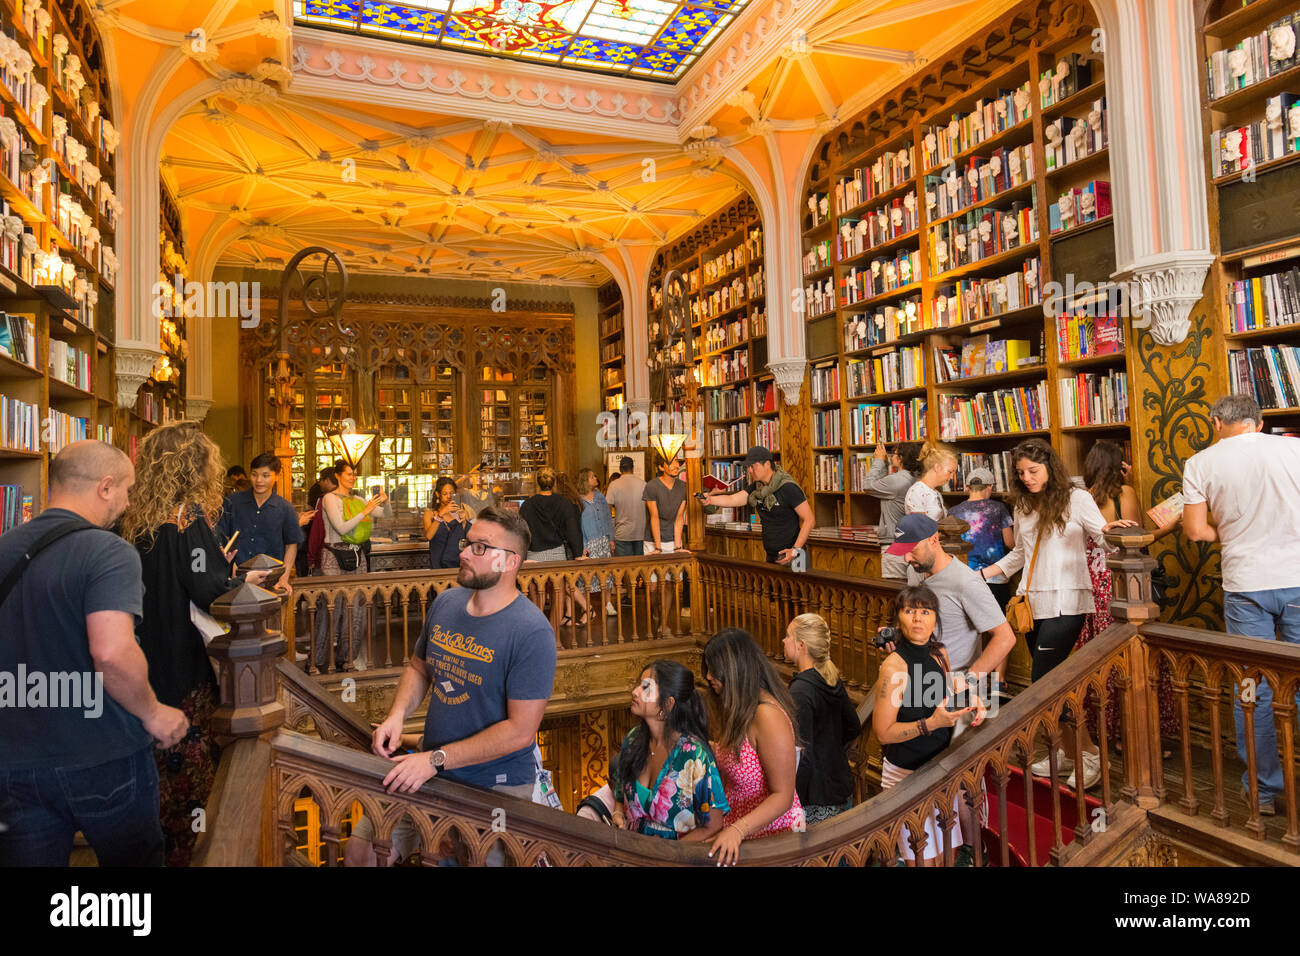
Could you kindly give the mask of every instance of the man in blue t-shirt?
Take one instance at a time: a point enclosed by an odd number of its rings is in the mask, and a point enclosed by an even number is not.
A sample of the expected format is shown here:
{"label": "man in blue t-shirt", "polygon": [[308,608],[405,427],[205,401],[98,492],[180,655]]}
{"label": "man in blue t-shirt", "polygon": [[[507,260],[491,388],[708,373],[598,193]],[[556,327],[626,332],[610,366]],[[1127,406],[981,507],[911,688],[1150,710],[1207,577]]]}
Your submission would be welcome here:
{"label": "man in blue t-shirt", "polygon": [[[373,734],[373,751],[396,763],[383,782],[390,792],[413,792],[438,773],[459,782],[500,790],[526,800],[532,797],[537,768],[534,756],[536,734],[552,692],[557,656],[555,634],[541,610],[517,590],[516,575],[531,543],[527,525],[514,514],[489,507],[482,510],[468,531],[460,557],[459,584],[436,597],[400,683],[391,713]],[[419,704],[432,686],[421,748],[417,753],[393,756],[400,744],[404,720]]]}
{"label": "man in blue t-shirt", "polygon": [[138,551],[109,530],[125,510],[135,471],[126,455],[107,443],[89,440],[71,443],[50,461],[48,506],[40,515],[0,536],[0,580],[4,580],[40,539],[59,526],[78,527],[36,552],[0,607],[0,825],[0,866],[67,866],[76,832],[80,829],[102,866],[163,865],[163,837],[159,822],[159,782],[151,744],[167,749],[185,736],[189,724],[183,711],[160,703],[148,682],[148,665],[133,630],[142,612],[143,585]]}

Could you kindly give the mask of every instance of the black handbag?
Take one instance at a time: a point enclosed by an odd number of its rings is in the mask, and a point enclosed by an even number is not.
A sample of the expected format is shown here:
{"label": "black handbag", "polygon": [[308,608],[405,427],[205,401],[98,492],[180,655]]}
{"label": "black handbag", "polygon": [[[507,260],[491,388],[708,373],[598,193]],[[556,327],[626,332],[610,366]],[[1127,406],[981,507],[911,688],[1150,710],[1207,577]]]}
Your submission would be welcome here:
{"label": "black handbag", "polygon": [[325,546],[334,556],[341,571],[345,573],[355,573],[358,568],[358,552],[355,547],[341,546],[326,544]]}

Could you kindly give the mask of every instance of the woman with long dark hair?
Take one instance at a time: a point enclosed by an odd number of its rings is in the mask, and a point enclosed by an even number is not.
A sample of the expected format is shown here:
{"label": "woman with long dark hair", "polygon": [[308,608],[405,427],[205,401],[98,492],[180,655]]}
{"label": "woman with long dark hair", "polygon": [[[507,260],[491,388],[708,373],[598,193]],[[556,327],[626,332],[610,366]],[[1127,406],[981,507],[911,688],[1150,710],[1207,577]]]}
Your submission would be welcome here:
{"label": "woman with long dark hair", "polygon": [[[929,588],[922,586],[904,588],[895,599],[900,640],[895,641],[894,650],[882,661],[873,715],[873,729],[882,745],[882,788],[892,788],[947,748],[952,741],[953,729],[961,716],[976,708],[975,724],[981,723],[984,715],[978,704],[947,710],[948,694],[952,687],[949,662],[939,635],[938,598]],[[933,865],[944,848],[937,813],[925,822],[926,845],[923,854],[923,865]],[[906,860],[915,859],[904,830],[899,839],[900,852]],[[953,846],[962,845],[961,822],[956,822],[950,839]]]}
{"label": "woman with long dark hair", "polygon": [[[211,719],[217,703],[217,686],[203,636],[191,617],[192,606],[206,613],[216,598],[242,583],[230,575],[230,566],[212,529],[221,510],[224,467],[219,450],[195,422],[181,422],[156,428],[140,443],[136,461],[136,482],[121,524],[121,535],[139,550],[144,588],[143,614],[135,630],[148,663],[149,681],[161,703],[181,709],[191,723],[188,735],[169,749],[154,751],[159,770],[160,820],[164,835],[167,866],[188,866],[197,835],[192,810],[205,806],[212,788],[220,749],[212,736]],[[260,584],[269,572],[255,571],[245,576],[247,583]]]}
{"label": "woman with long dark hair", "polygon": [[460,543],[468,531],[471,523],[467,513],[467,508],[458,501],[456,481],[448,476],[442,476],[436,482],[430,507],[425,509],[423,519],[425,538],[429,541],[430,568],[434,570],[459,568]]}
{"label": "woman with long dark hair", "polygon": [[796,790],[797,749],[795,726],[797,707],[773,666],[746,630],[728,627],[715,634],[706,645],[703,657],[705,676],[716,698],[718,721],[713,727],[714,749],[730,808],[723,829],[713,841],[710,856],[716,856],[720,866],[736,862],[741,841],[787,831],[803,821],[803,811]]}
{"label": "woman with long dark hair", "polygon": [[[986,579],[1001,574],[1011,575],[1024,568],[1017,594],[1026,595],[1035,623],[1027,638],[1032,658],[1032,681],[1038,680],[1067,658],[1082,631],[1086,617],[1097,610],[1088,569],[1086,543],[1088,539],[1104,547],[1103,534],[1115,528],[1136,525],[1130,520],[1105,521],[1091,493],[1073,484],[1059,456],[1048,442],[1035,438],[1019,443],[1012,453],[1015,475],[1011,482],[1011,503],[1014,520],[1015,546],[1009,554],[980,571]],[[1100,780],[1100,756],[1084,722],[1083,731],[1084,787],[1090,787]],[[1071,770],[1070,787],[1075,783],[1073,762],[1061,750],[1058,768]],[[1043,777],[1051,772],[1046,757],[1033,765],[1033,772]]]}
{"label": "woman with long dark hair", "polygon": [[632,694],[631,713],[641,721],[625,736],[612,783],[615,801],[614,822],[619,826],[647,835],[686,841],[701,841],[714,836],[724,825],[724,815],[729,809],[708,737],[707,715],[702,699],[695,689],[693,672],[673,660],[658,660],[645,668]]}
{"label": "woman with long dark hair", "polygon": [[902,557],[885,553],[893,542],[893,535],[896,524],[906,513],[905,500],[907,493],[921,475],[922,467],[919,457],[922,443],[898,443],[894,452],[887,455],[883,443],[877,443],[871,467],[863,482],[861,490],[880,499],[881,576],[886,578],[907,579],[908,566]]}

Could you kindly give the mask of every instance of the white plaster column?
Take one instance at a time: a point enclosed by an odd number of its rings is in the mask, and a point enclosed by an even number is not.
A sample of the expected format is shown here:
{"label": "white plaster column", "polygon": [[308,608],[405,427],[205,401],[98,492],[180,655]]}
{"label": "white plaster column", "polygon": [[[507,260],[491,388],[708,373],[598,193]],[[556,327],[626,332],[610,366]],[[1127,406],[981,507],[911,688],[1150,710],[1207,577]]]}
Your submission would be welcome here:
{"label": "white plaster column", "polygon": [[630,412],[648,413],[650,408],[648,356],[648,286],[650,269],[657,247],[653,241],[632,241],[618,243],[616,262],[605,256],[599,257],[619,283],[623,296],[625,392],[625,404]]}
{"label": "white plaster column", "polygon": [[1215,257],[1210,252],[1194,3],[1163,0],[1092,0],[1104,32],[1112,200],[1116,235],[1117,281],[1131,283],[1136,316],[1133,328],[1148,328],[1158,345],[1181,343],[1188,335],[1190,310],[1201,297],[1207,272]]}

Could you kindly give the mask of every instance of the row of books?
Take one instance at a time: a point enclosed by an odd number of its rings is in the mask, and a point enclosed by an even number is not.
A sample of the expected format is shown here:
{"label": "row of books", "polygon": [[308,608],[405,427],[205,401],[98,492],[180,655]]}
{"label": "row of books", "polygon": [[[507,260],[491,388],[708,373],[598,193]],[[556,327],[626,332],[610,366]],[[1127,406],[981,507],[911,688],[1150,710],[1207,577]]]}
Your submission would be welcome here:
{"label": "row of books", "polygon": [[706,297],[702,297],[696,301],[699,305],[699,315],[693,315],[693,323],[713,319],[730,310],[744,305],[747,300],[745,281],[738,276],[731,283],[715,289]]}
{"label": "row of books", "polygon": [[853,313],[845,319],[844,333],[845,350],[849,352],[893,341],[902,335],[911,334],[924,329],[920,297],[905,300],[897,305],[883,305],[870,312]]}
{"label": "row of books", "polygon": [[48,89],[36,79],[35,72],[29,69],[26,73],[20,74],[11,61],[3,59],[0,63],[0,81],[10,92],[37,131],[43,135],[45,131],[44,122],[45,113],[44,106],[51,98]]}
{"label": "row of books", "polygon": [[623,357],[623,349],[621,341],[612,341],[601,345],[600,353],[602,362],[612,361]]}
{"label": "row of books", "polygon": [[710,428],[708,434],[708,447],[709,455],[713,457],[725,455],[744,455],[752,445],[750,438],[750,423],[741,421],[727,426]]}
{"label": "row of books", "polygon": [[12,528],[31,519],[34,505],[33,496],[23,494],[23,486],[12,484],[2,484],[0,488],[0,534],[6,532]]}
{"label": "row of books", "polygon": [[751,389],[747,386],[722,389],[711,389],[704,393],[703,397],[706,413],[710,421],[734,418],[752,414],[752,400]]}
{"label": "row of books", "polygon": [[925,181],[925,193],[928,218],[932,220],[950,215],[1031,181],[1034,177],[1034,145],[1030,143],[1020,147],[1004,148],[993,151],[988,158],[971,157],[959,168],[955,168],[941,176],[926,176]]}
{"label": "row of books", "polygon": [[738,245],[705,261],[702,266],[704,283],[710,283],[729,273],[741,268],[747,264],[744,245]]}
{"label": "row of books", "polygon": [[712,357],[703,363],[703,380],[701,384],[705,386],[714,386],[740,381],[749,377],[748,350],[742,347],[731,352]]}
{"label": "row of books", "polygon": [[831,264],[831,241],[827,239],[812,243],[803,257],[803,275],[807,276],[826,268]]}
{"label": "row of books", "polygon": [[886,151],[868,167],[856,167],[851,175],[838,181],[835,188],[836,208],[840,210],[851,209],[899,186],[911,178],[913,174],[913,148],[909,145],[895,151]]}
{"label": "row of books", "polygon": [[[35,254],[38,248],[35,235],[31,228],[21,221],[21,217],[16,217],[20,224],[16,230],[6,230],[0,233],[0,265],[17,275],[29,284],[33,284],[35,268]],[[15,219],[15,214],[8,201],[4,200],[0,204],[0,214],[7,220]]]}
{"label": "row of books", "polygon": [[813,431],[812,438],[814,447],[836,446],[841,444],[840,419],[840,410],[837,406],[831,408],[814,410],[812,426]]}
{"label": "row of books", "polygon": [[919,228],[919,213],[914,192],[908,192],[905,196],[895,198],[890,205],[868,212],[860,218],[840,217],[836,243],[836,254],[839,261],[864,253],[876,246],[904,236]]}
{"label": "row of books", "polygon": [[624,324],[623,319],[623,312],[620,310],[601,319],[600,324],[600,336],[605,337],[618,333],[622,333]]}
{"label": "row of books", "polygon": [[61,340],[51,338],[49,344],[49,370],[51,377],[85,391],[91,391],[93,387],[91,379],[91,354]]}
{"label": "row of books", "polygon": [[1063,362],[1076,361],[1083,358],[1119,353],[1124,350],[1124,324],[1117,314],[1109,311],[1099,315],[1091,315],[1086,310],[1075,313],[1068,313],[1057,316],[1057,339],[1059,360]]}
{"label": "row of books", "polygon": [[1300,408],[1300,346],[1267,346],[1229,351],[1229,365],[1230,387],[1232,392],[1253,395],[1261,408]]}
{"label": "row of books", "polygon": [[754,443],[763,446],[775,454],[780,451],[780,422],[778,418],[770,418],[759,421],[754,428]]}
{"label": "row of books", "polygon": [[934,347],[934,356],[937,380],[944,382],[979,376],[1003,373],[1041,364],[1041,356],[1033,356],[1030,341],[1018,339],[990,341],[989,335],[972,336],[963,342],[960,352],[954,347]]}
{"label": "row of books", "polygon": [[745,289],[747,294],[751,299],[765,294],[765,270],[761,265],[757,269],[748,273],[745,278]]}
{"label": "row of books", "polygon": [[1300,151],[1300,97],[1290,93],[1282,93],[1266,99],[1264,118],[1254,122],[1213,131],[1211,138],[1211,160],[1215,178],[1249,171],[1258,164],[1281,158]]}
{"label": "row of books", "polygon": [[1226,303],[1232,332],[1244,332],[1300,322],[1300,267],[1293,266],[1284,272],[1275,273],[1229,282],[1226,293]]}
{"label": "row of books", "polygon": [[0,171],[32,204],[38,211],[45,212],[44,189],[36,185],[30,170],[24,170],[21,158],[24,153],[34,154],[35,152],[24,128],[20,125],[16,125],[16,136],[12,138],[0,138]]}
{"label": "row of books", "polygon": [[1049,427],[1049,407],[1045,380],[1034,385],[1015,388],[999,389],[970,396],[944,393],[939,395],[939,415],[942,440],[948,440],[989,435],[1041,430]]}
{"label": "row of books", "polygon": [[1108,127],[1105,98],[1094,101],[1086,119],[1064,116],[1045,125],[1045,168],[1049,171],[1070,165],[1106,148],[1108,144]]}
{"label": "row of books", "polygon": [[984,278],[964,278],[955,283],[938,287],[930,305],[931,327],[942,328],[955,326],[994,317],[1040,303],[1039,257],[1033,257],[1026,260],[1018,269],[1003,276]]}
{"label": "row of books", "polygon": [[753,382],[753,387],[755,395],[755,410],[757,414],[771,413],[778,411],[778,396],[779,390],[774,380]]}
{"label": "row of books", "polygon": [[922,138],[922,160],[926,171],[947,164],[958,154],[978,146],[982,142],[1030,118],[1030,89],[1027,81],[1018,88],[1001,90],[994,99],[982,98],[976,101],[971,111],[964,115],[954,115],[947,125],[928,127]]}
{"label": "row of books", "polygon": [[975,470],[981,468],[990,470],[994,477],[994,491],[1004,493],[1009,490],[1011,476],[1015,475],[1011,450],[984,454],[970,453],[958,453],[958,490],[966,490],[969,475]]}
{"label": "row of books", "polygon": [[833,454],[817,453],[814,458],[814,471],[813,475],[814,489],[818,491],[830,491],[837,492],[843,490],[843,459],[841,454]]}
{"label": "row of books", "polygon": [[721,349],[744,344],[748,338],[749,321],[746,316],[741,315],[726,322],[719,322],[708,326],[704,329],[703,344],[705,351],[717,351]]}
{"label": "row of books", "polygon": [[839,287],[841,299],[845,305],[854,304],[912,284],[920,279],[920,250],[899,249],[894,256],[874,259],[866,266],[853,265],[840,278]]}
{"label": "row of books", "polygon": [[1110,183],[1104,181],[1090,181],[1082,187],[1075,187],[1062,194],[1049,208],[1049,224],[1051,233],[1055,234],[1111,215]]}
{"label": "row of books", "polygon": [[92,435],[88,418],[66,414],[55,409],[50,409],[45,426],[48,430],[50,452],[56,453],[73,442],[85,440]]}
{"label": "row of books", "polygon": [[1206,61],[1207,99],[1214,100],[1251,86],[1300,64],[1300,53],[1295,42],[1296,31],[1300,29],[1300,10],[1286,15],[1275,21],[1266,29],[1245,38],[1233,48],[1211,52]]}
{"label": "row of books", "polygon": [[887,404],[871,403],[862,403],[846,407],[846,412],[850,446],[874,445],[881,442],[920,441],[926,439],[926,418],[927,402],[923,396],[904,401],[895,401]]}
{"label": "row of books", "polygon": [[838,367],[835,363],[812,366],[810,377],[810,401],[815,404],[825,402],[840,400],[840,377],[838,373]]}
{"label": "row of books", "polygon": [[1050,107],[1074,95],[1092,83],[1092,68],[1089,56],[1083,53],[1075,52],[1062,56],[1052,68],[1041,73],[1039,81],[1040,105],[1044,108]]}
{"label": "row of books", "polygon": [[39,405],[0,395],[0,448],[23,451],[40,451],[40,409]]}
{"label": "row of books", "polygon": [[0,312],[0,352],[15,360],[32,368],[36,368],[36,348],[35,315]]}
{"label": "row of books", "polygon": [[1062,377],[1059,381],[1062,421],[1062,425],[1067,427],[1100,424],[1114,424],[1128,422],[1129,396],[1126,372],[1117,371],[1110,373],[1080,373],[1072,377]]}
{"label": "row of books", "polygon": [[832,541],[851,541],[868,544],[880,544],[877,525],[836,525],[815,527],[809,532],[808,538]]}
{"label": "row of books", "polygon": [[924,349],[919,346],[904,347],[875,356],[870,360],[872,367],[872,383],[875,387],[871,393],[884,393],[908,389],[925,387],[926,378],[925,372]]}
{"label": "row of books", "polygon": [[833,277],[829,276],[823,280],[810,282],[805,288],[807,316],[816,316],[831,312],[836,308],[836,297]]}
{"label": "row of books", "polygon": [[1038,221],[1033,198],[1026,202],[1014,202],[1007,211],[984,208],[955,219],[944,222],[929,231],[930,267],[932,275],[937,275],[1038,241]]}

